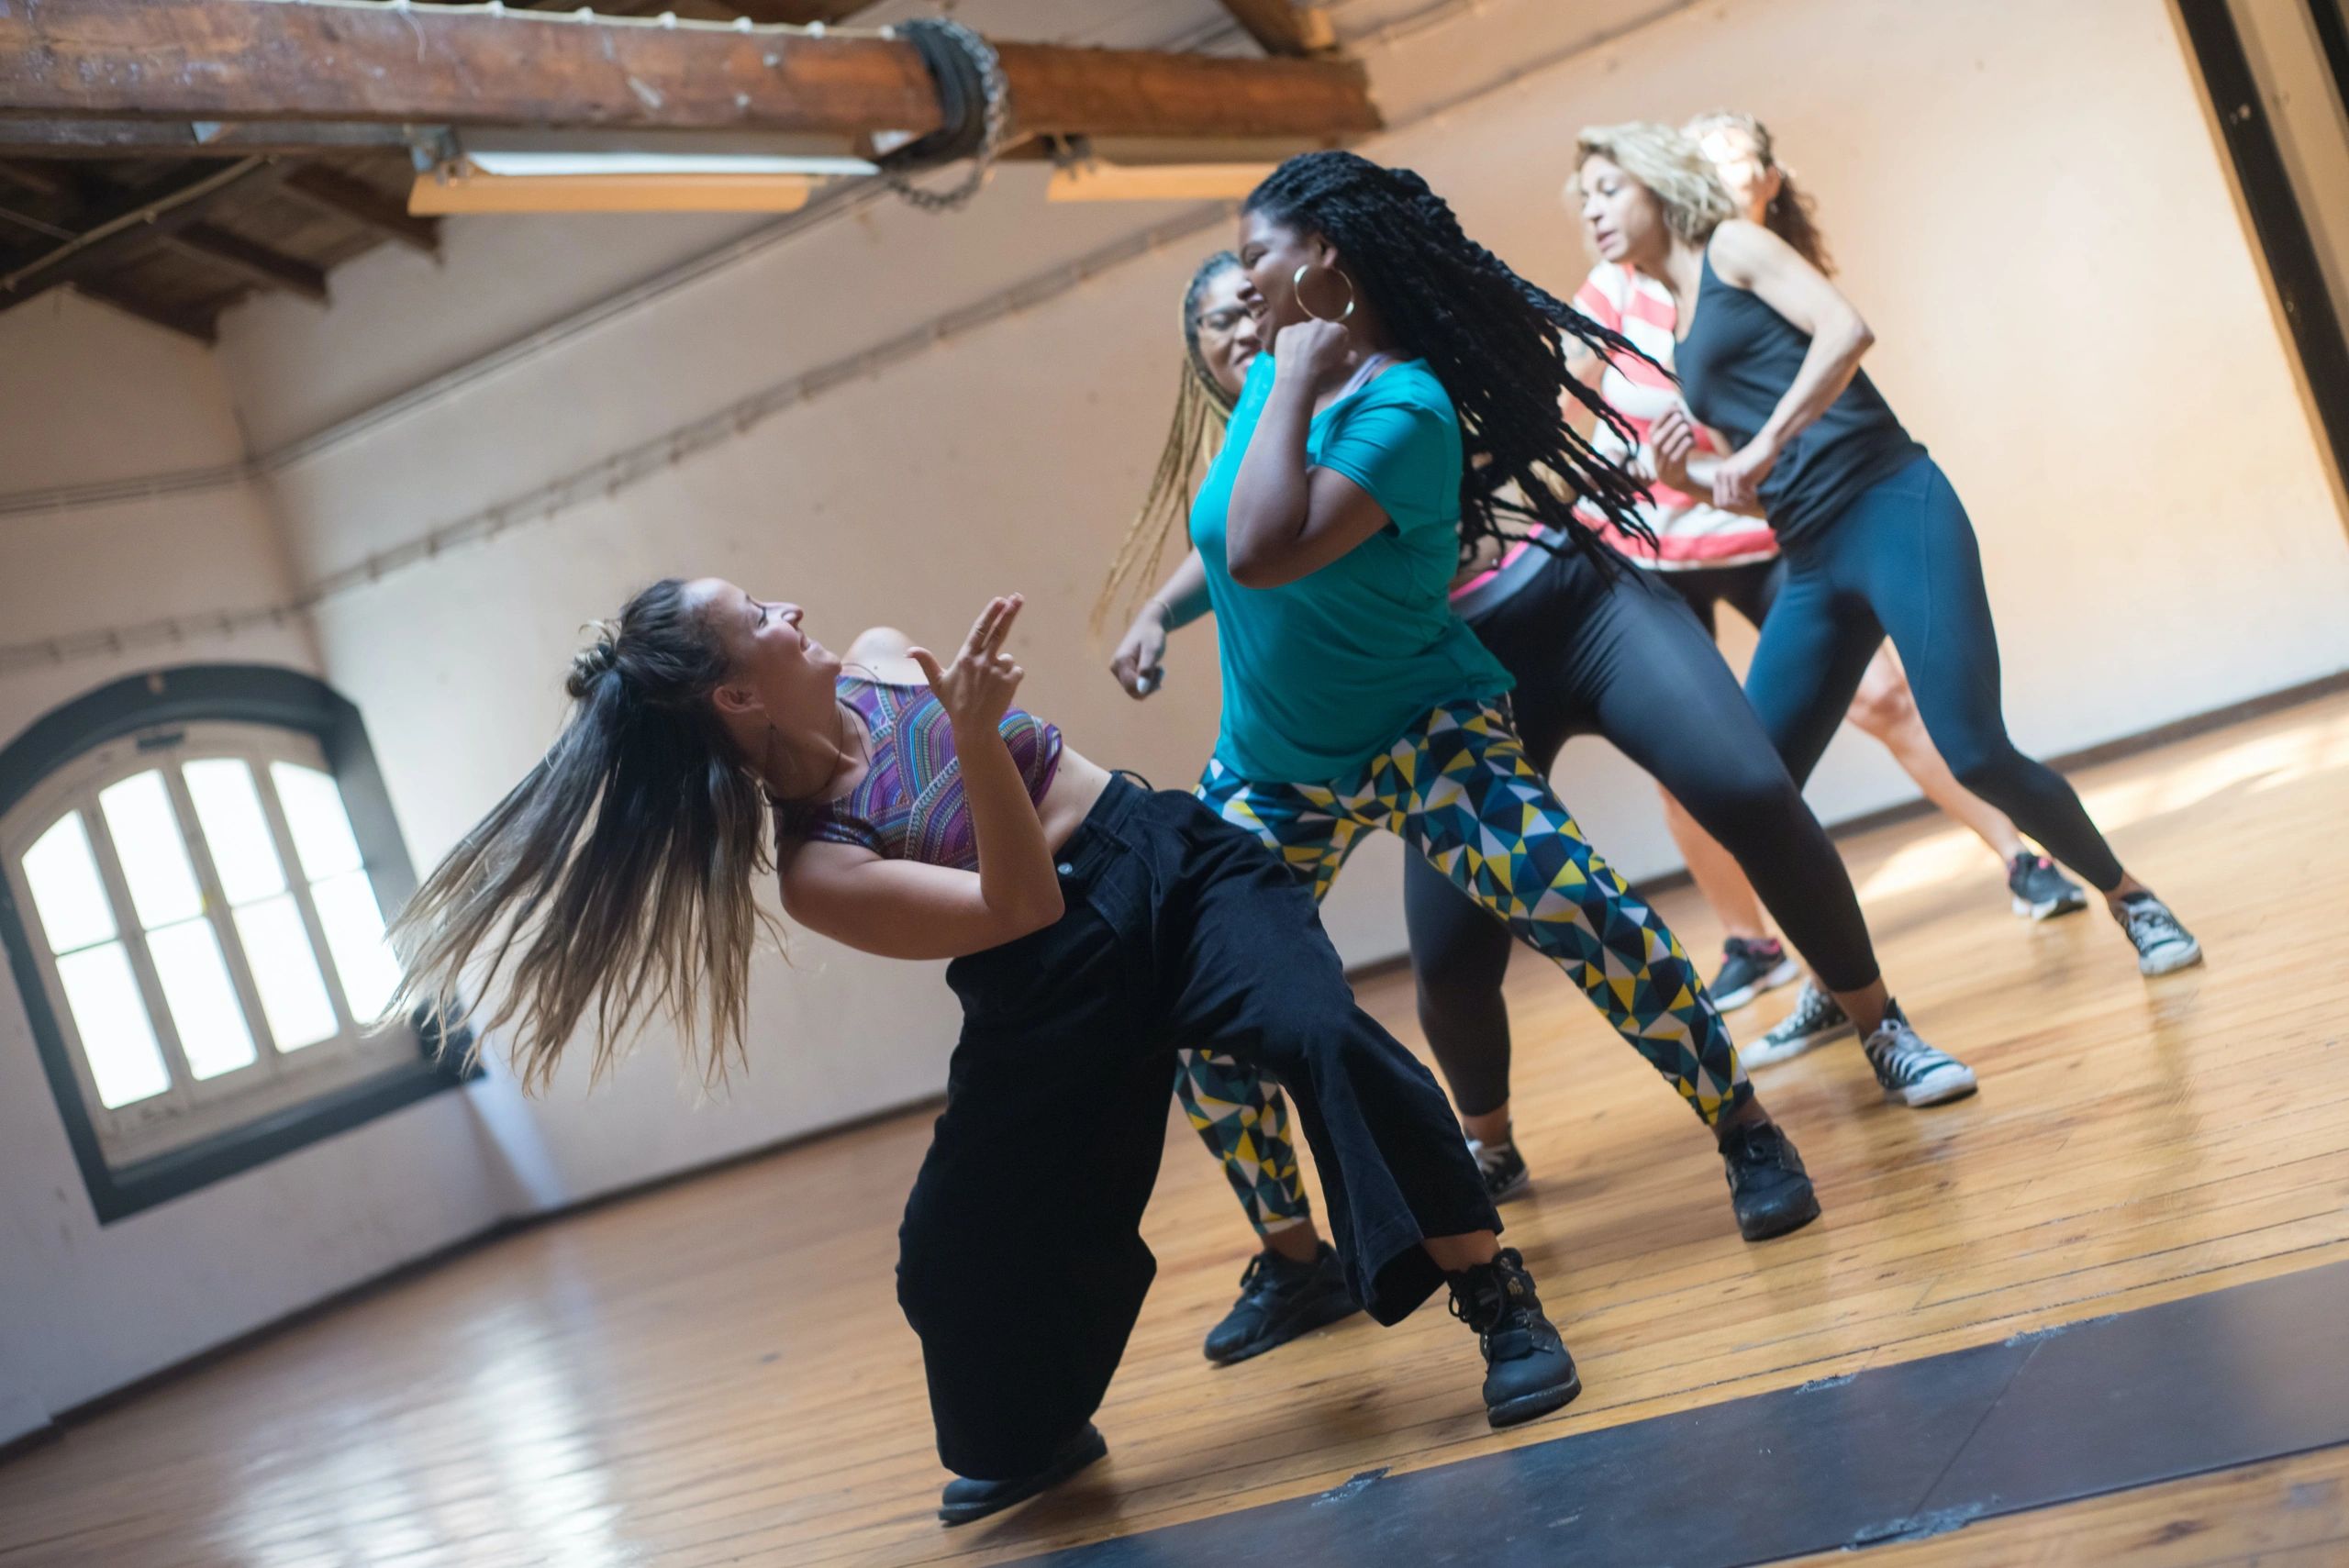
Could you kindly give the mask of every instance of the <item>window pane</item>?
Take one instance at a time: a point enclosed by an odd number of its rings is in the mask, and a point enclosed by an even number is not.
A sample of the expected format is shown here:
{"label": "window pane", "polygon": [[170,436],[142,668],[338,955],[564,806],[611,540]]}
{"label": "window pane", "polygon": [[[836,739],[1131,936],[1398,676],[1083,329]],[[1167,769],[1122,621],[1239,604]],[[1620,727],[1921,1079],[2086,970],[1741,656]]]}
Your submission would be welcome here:
{"label": "window pane", "polygon": [[200,1081],[250,1064],[258,1053],[220,950],[217,934],[209,920],[199,918],[148,933],[147,940],[191,1073]]}
{"label": "window pane", "polygon": [[284,891],[286,884],[277,851],[262,809],[250,766],[240,759],[195,760],[182,767],[202,830],[230,906],[245,905]]}
{"label": "window pane", "polygon": [[161,773],[151,771],[123,780],[101,792],[100,802],[141,925],[150,930],[202,914],[202,899]]}
{"label": "window pane", "polygon": [[116,937],[117,929],[80,812],[69,812],[50,828],[24,856],[21,864],[51,952],[62,953]]}
{"label": "window pane", "polygon": [[317,883],[311,892],[348,1002],[357,1019],[372,1020],[390,999],[398,979],[397,965],[384,939],[384,927],[371,882],[364,871],[354,871]]}
{"label": "window pane", "polygon": [[362,862],[338,786],[330,776],[317,770],[281,762],[272,762],[271,773],[288,821],[306,879],[314,882],[361,867]]}
{"label": "window pane", "polygon": [[122,943],[112,941],[59,958],[60,975],[102,1104],[110,1109],[159,1095],[170,1087],[170,1074],[140,997]]}
{"label": "window pane", "polygon": [[236,911],[233,917],[278,1051],[290,1051],[338,1035],[340,1029],[292,894],[282,895]]}

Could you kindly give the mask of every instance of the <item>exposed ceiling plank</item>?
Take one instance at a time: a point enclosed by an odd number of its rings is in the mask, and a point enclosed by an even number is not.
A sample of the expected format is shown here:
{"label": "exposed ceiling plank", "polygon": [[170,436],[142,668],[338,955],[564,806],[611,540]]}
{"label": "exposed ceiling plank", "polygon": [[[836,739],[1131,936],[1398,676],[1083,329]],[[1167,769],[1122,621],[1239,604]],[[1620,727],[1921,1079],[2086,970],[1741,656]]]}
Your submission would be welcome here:
{"label": "exposed ceiling plank", "polygon": [[280,182],[283,190],[424,255],[439,256],[439,220],[411,216],[399,202],[385,196],[362,180],[324,166],[313,165],[296,169]]}
{"label": "exposed ceiling plank", "polygon": [[217,342],[217,309],[164,306],[109,279],[84,278],[74,281],[75,291],[160,327],[206,344]]}
{"label": "exposed ceiling plank", "polygon": [[[256,4],[249,0],[44,0],[38,6],[0,6],[0,105],[19,117],[349,120],[581,128],[757,129],[858,135],[888,129],[924,134],[940,126],[937,95],[911,44],[855,35],[812,38],[569,19],[553,14]],[[1016,127],[1024,134],[1185,136],[1353,135],[1379,125],[1359,67],[1335,60],[1255,60],[1006,43],[998,46]]]}
{"label": "exposed ceiling plank", "polygon": [[[45,196],[71,198],[74,193],[70,181],[59,171],[4,161],[0,161],[0,182]],[[0,120],[0,145],[5,145],[5,133],[9,122]]]}
{"label": "exposed ceiling plank", "polygon": [[0,117],[0,156],[110,159],[151,156],[236,158],[256,154],[317,154],[366,147],[401,147],[406,145],[406,128],[394,124],[283,121],[239,123],[119,119],[28,120]]}
{"label": "exposed ceiling plank", "polygon": [[293,294],[320,305],[328,299],[327,277],[324,269],[206,223],[196,223],[166,239],[166,245],[258,287]]}
{"label": "exposed ceiling plank", "polygon": [[1221,0],[1227,11],[1269,56],[1302,57],[1333,50],[1337,44],[1335,30],[1326,12],[1320,6],[1292,4],[1292,0]]}
{"label": "exposed ceiling plank", "polygon": [[133,192],[102,212],[94,212],[87,228],[0,277],[0,309],[19,303],[50,288],[104,272],[201,220],[208,210],[231,194],[276,172],[262,160],[224,169],[205,165]]}

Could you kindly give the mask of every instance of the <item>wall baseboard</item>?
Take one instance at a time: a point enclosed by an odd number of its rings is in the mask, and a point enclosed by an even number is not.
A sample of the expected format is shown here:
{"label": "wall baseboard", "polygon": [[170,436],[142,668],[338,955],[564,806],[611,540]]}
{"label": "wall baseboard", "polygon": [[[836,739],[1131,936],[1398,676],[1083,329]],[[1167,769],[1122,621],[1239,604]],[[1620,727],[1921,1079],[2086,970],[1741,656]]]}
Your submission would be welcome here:
{"label": "wall baseboard", "polygon": [[[223,1361],[283,1332],[389,1290],[462,1256],[541,1226],[575,1218],[824,1140],[844,1137],[906,1114],[943,1107],[943,1093],[917,1097],[816,1131],[796,1134],[705,1164],[656,1176],[540,1213],[510,1218],[250,1329],[206,1351],[50,1417],[49,1425],[0,1443],[0,1459],[61,1439],[66,1429]],[[2320,678],[2045,760],[2065,771],[2095,766],[2349,690],[2349,669]],[[1848,837],[1932,813],[1932,804],[1921,798],[1860,814],[1830,825],[1831,836]],[[1357,983],[1408,969],[1407,955],[1355,966],[1347,973]],[[1641,880],[1643,890],[1653,893],[1689,884],[1686,870]]]}

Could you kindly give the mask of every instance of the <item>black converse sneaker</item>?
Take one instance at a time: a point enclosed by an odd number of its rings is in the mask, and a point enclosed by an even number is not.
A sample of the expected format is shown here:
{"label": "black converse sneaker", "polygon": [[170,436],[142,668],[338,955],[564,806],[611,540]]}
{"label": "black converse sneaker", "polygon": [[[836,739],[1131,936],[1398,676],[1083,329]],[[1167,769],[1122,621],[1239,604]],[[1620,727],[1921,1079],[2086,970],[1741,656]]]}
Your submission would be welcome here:
{"label": "black converse sneaker", "polygon": [[1251,1260],[1241,1276],[1240,1296],[1229,1314],[1209,1331],[1203,1348],[1208,1360],[1227,1365],[1256,1356],[1314,1329],[1348,1317],[1360,1309],[1348,1286],[1341,1263],[1333,1248],[1324,1240],[1311,1262],[1297,1262],[1268,1248]]}
{"label": "black converse sneaker", "polygon": [[2008,880],[2013,913],[2037,922],[2084,909],[2089,902],[2085,889],[2066,877],[2048,857],[2025,851],[2018,853],[2009,864]]}
{"label": "black converse sneaker", "polygon": [[1467,1148],[1477,1162],[1487,1197],[1497,1203],[1522,1193],[1530,1184],[1530,1171],[1514,1143],[1513,1138],[1487,1144],[1472,1138],[1467,1140]]}
{"label": "black converse sneaker", "polygon": [[2137,951],[2140,973],[2149,977],[2166,973],[2201,962],[2202,953],[2199,942],[2161,900],[2149,892],[2126,895],[2116,917]]}
{"label": "black converse sneaker", "polygon": [[1780,1128],[1770,1123],[1729,1127],[1718,1143],[1732,1194],[1733,1209],[1742,1237],[1750,1241],[1763,1240],[1798,1229],[1820,1215],[1820,1203],[1798,1151]]}
{"label": "black converse sneaker", "polygon": [[1492,1262],[1449,1276],[1452,1313],[1477,1332],[1487,1370],[1482,1388],[1489,1425],[1497,1429],[1530,1420],[1564,1407],[1582,1391],[1578,1374],[1558,1332],[1542,1313],[1533,1283],[1516,1249],[1502,1249]]}
{"label": "black converse sneaker", "polygon": [[1718,1010],[1724,1013],[1741,1008],[1765,993],[1792,982],[1801,971],[1778,940],[1771,939],[1757,941],[1733,937],[1724,941],[1722,964],[1709,987]]}
{"label": "black converse sneaker", "polygon": [[1864,1049],[1887,1097],[1915,1108],[1964,1097],[1976,1092],[1976,1075],[1970,1068],[1925,1041],[1909,1025],[1897,1002],[1888,1002],[1884,1018],[1866,1039]]}
{"label": "black converse sneaker", "polygon": [[1739,1047],[1740,1059],[1750,1068],[1788,1060],[1817,1046],[1856,1034],[1855,1027],[1838,1003],[1813,981],[1808,979],[1788,1016],[1752,1045]]}
{"label": "black converse sneaker", "polygon": [[946,1485],[942,1493],[938,1516],[948,1527],[964,1524],[990,1516],[1063,1483],[1107,1454],[1107,1444],[1099,1431],[1090,1422],[1029,1475],[1002,1480],[957,1479]]}

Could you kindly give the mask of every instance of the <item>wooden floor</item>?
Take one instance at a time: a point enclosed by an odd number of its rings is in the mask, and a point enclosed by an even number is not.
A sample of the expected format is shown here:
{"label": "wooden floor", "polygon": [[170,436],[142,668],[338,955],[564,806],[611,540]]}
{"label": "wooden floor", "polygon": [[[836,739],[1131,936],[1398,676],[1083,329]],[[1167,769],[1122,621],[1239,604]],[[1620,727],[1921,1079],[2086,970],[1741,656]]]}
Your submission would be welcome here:
{"label": "wooden floor", "polygon": [[[1147,1226],[1162,1274],[1100,1418],[1113,1456],[1061,1495],[988,1524],[943,1532],[917,1348],[892,1299],[893,1226],[927,1134],[913,1116],[661,1191],[476,1251],[139,1397],[0,1465],[0,1563],[142,1565],[896,1563],[987,1562],[1325,1488],[1371,1466],[1421,1467],[2349,1258],[2349,978],[2340,915],[2349,885],[2349,697],[2329,699],[2084,774],[2078,782],[2130,864],[2167,895],[2205,940],[2209,967],[2147,984],[2100,911],[2032,928],[2011,917],[1989,857],[1938,818],[1876,831],[1846,845],[1896,987],[1922,1028],[1982,1073],[1978,1098],[1924,1114],[1883,1106],[1858,1051],[1846,1044],[1760,1074],[1768,1103],[1798,1137],[1823,1194],[1825,1218],[1798,1236],[1753,1248],[1735,1236],[1718,1162],[1689,1116],[1549,970],[1524,963],[1510,982],[1519,1030],[1520,1134],[1538,1184],[1504,1212],[1581,1364],[1587,1392],[1563,1416],[1496,1436],[1482,1422],[1474,1341],[1438,1307],[1386,1332],[1354,1321],[1233,1370],[1210,1370],[1197,1343],[1230,1297],[1247,1244],[1219,1175],[1180,1129]],[[2349,1450],[2008,1518],[1868,1556],[1891,1565],[2090,1560],[2338,1562],[2349,1553]],[[1368,984],[1365,1002],[1414,1041],[1407,982]],[[1663,900],[1691,947],[1710,951],[1718,935],[1690,895]],[[1785,1008],[1789,990],[1734,1018],[1748,1036]]]}

